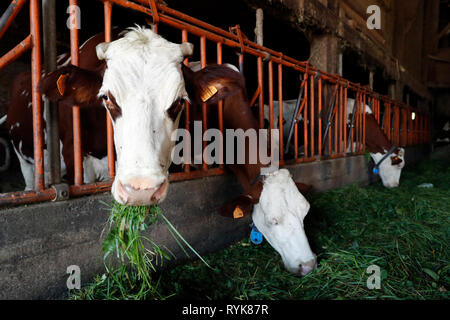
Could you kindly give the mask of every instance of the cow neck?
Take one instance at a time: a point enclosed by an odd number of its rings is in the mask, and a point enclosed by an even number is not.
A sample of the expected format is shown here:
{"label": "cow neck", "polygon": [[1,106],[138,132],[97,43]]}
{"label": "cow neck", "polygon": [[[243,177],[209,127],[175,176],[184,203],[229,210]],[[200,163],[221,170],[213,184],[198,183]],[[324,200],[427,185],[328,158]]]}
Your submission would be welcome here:
{"label": "cow neck", "polygon": [[366,150],[372,153],[379,153],[384,154],[393,147],[392,143],[389,140],[386,135],[383,131],[379,126],[373,114],[365,113],[365,138]]}
{"label": "cow neck", "polygon": [[[249,129],[259,130],[259,125],[249,106],[246,93],[245,93],[244,89],[234,95],[226,98],[224,104],[223,121],[224,129],[241,129],[245,131]],[[261,174],[261,169],[268,166],[260,163],[253,164],[249,164],[236,165],[229,165],[230,169],[234,172],[244,188],[244,195],[250,196],[253,202],[255,203],[259,202],[259,198],[263,187],[263,182]],[[244,147],[246,147],[245,154],[248,155],[249,148],[247,142]],[[258,144],[259,149],[259,134],[257,134]]]}

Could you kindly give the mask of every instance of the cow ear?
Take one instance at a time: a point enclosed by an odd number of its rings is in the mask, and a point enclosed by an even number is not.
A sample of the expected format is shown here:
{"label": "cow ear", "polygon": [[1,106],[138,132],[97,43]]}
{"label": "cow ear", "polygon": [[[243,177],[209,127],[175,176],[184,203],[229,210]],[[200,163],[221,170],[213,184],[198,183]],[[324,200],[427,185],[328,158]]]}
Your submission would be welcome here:
{"label": "cow ear", "polygon": [[253,204],[252,200],[248,197],[241,195],[236,198],[228,202],[219,208],[219,212],[221,216],[237,219],[245,217],[251,215],[253,210]]}
{"label": "cow ear", "polygon": [[106,59],[106,53],[110,43],[104,42],[100,43],[96,46],[96,51],[97,57],[99,60],[103,60]]}
{"label": "cow ear", "polygon": [[[209,104],[214,104],[227,97],[236,93],[241,90],[245,90],[245,79],[239,72],[226,65],[210,65],[196,72],[193,71],[183,64],[182,67],[185,83],[186,90],[191,101],[196,104],[206,103]],[[246,93],[244,96],[247,97]]]}
{"label": "cow ear", "polygon": [[102,106],[101,100],[97,96],[97,95],[102,84],[102,76],[94,72],[71,65],[63,67],[44,76],[39,83],[39,91],[43,94],[52,102],[63,101],[71,104],[80,106],[97,105]]}
{"label": "cow ear", "polygon": [[184,58],[189,57],[191,57],[193,55],[194,45],[188,42],[183,42],[185,43],[180,44],[180,48],[183,56]]}

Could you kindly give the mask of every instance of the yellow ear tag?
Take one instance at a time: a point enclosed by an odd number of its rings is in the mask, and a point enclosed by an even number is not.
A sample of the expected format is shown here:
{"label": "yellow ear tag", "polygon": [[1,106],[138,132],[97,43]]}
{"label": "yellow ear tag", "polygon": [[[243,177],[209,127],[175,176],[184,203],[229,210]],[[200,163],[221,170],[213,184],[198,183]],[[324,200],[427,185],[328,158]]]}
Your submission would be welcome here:
{"label": "yellow ear tag", "polygon": [[242,210],[239,206],[236,206],[233,212],[233,218],[236,219],[242,218],[244,215],[244,214]]}
{"label": "yellow ear tag", "polygon": [[202,92],[201,98],[203,102],[205,102],[207,101],[218,92],[217,88],[212,85],[211,85],[207,87],[209,88],[205,88]]}
{"label": "yellow ear tag", "polygon": [[60,75],[57,81],[57,87],[59,92],[61,96],[63,96],[66,88],[66,80],[69,74],[64,74]]}

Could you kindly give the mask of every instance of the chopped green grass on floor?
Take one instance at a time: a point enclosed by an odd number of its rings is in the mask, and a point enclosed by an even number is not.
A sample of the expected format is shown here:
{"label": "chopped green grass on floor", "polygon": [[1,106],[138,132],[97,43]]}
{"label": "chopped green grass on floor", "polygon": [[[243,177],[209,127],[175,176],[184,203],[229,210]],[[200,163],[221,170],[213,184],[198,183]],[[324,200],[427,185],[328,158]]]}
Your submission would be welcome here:
{"label": "chopped green grass on floor", "polygon": [[[415,167],[403,169],[400,188],[386,189],[379,183],[366,187],[351,186],[308,196],[312,207],[305,221],[305,227],[312,249],[318,256],[318,268],[303,278],[292,275],[284,269],[279,255],[266,241],[258,246],[250,244],[248,237],[226,249],[204,257],[212,269],[200,261],[178,266],[163,272],[157,276],[159,296],[173,299],[330,299],[448,299],[450,286],[450,254],[449,249],[450,227],[450,163],[445,161],[428,160]],[[107,284],[99,284],[100,276],[91,284],[74,294],[72,298],[88,299],[93,298],[110,299],[118,296],[105,294]],[[378,265],[381,271],[381,289],[367,289],[367,279],[372,275],[365,272],[370,265]],[[416,187],[423,183],[433,183],[433,188]],[[93,294],[95,290],[102,291],[101,295]]]}

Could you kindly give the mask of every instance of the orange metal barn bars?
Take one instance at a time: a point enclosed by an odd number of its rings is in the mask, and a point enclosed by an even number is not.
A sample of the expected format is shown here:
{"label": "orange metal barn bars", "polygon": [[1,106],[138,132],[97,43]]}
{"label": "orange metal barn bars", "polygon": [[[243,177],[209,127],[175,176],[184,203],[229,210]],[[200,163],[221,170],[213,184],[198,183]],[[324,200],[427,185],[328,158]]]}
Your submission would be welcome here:
{"label": "orange metal barn bars", "polygon": [[[386,96],[382,96],[358,84],[348,81],[340,76],[323,72],[303,61],[299,61],[248,40],[237,26],[226,31],[150,0],[110,0],[104,2],[105,41],[111,41],[111,18],[113,5],[127,8],[152,16],[154,25],[154,31],[157,32],[159,23],[181,30],[182,42],[188,41],[189,35],[200,38],[201,68],[206,66],[206,41],[216,42],[217,63],[222,63],[222,50],[224,45],[240,51],[238,64],[242,66],[245,53],[257,58],[258,87],[251,100],[252,107],[257,100],[259,112],[259,124],[263,128],[264,92],[264,75],[267,74],[268,90],[269,128],[274,128],[276,123],[274,116],[274,68],[277,73],[277,89],[279,105],[277,126],[280,130],[280,159],[281,165],[285,164],[283,128],[284,121],[283,116],[283,69],[287,68],[298,72],[301,77],[299,88],[302,92],[302,98],[296,115],[297,119],[302,116],[302,127],[299,121],[294,122],[294,163],[309,162],[327,158],[335,158],[365,153],[365,104],[370,105],[377,120],[393,144],[404,146],[431,142],[430,117]],[[0,70],[29,49],[32,49],[32,87],[35,176],[35,190],[31,191],[0,194],[0,205],[19,204],[57,199],[57,188],[45,188],[44,174],[42,120],[42,100],[37,88],[41,75],[41,60],[40,9],[38,0],[29,0],[30,8],[30,35],[9,52],[0,58]],[[67,188],[70,197],[109,191],[112,183],[83,184],[82,149],[80,135],[81,126],[78,107],[74,105],[73,110],[75,177],[75,184]],[[170,181],[190,179],[226,173],[222,164],[217,167],[208,167],[204,162],[200,170],[194,170],[188,165],[184,165],[184,171],[170,174]],[[0,20],[0,39],[14,18],[28,0],[14,0]],[[107,131],[108,161],[110,177],[114,177],[114,155],[113,132],[111,121],[107,118]],[[72,63],[76,65],[78,61],[78,33],[76,28],[70,29]],[[355,97],[354,118],[349,127],[347,123],[346,108],[349,94]],[[219,130],[223,133],[223,105],[221,101],[218,106]],[[202,105],[203,129],[207,129],[206,106]],[[189,126],[189,104],[185,108],[186,130]],[[303,129],[303,141],[298,141],[298,132]],[[77,0],[68,0],[69,5],[77,5]],[[73,18],[76,12],[72,10],[70,14]],[[330,99],[325,99],[325,95],[329,95]],[[189,63],[187,58],[185,64]]]}

